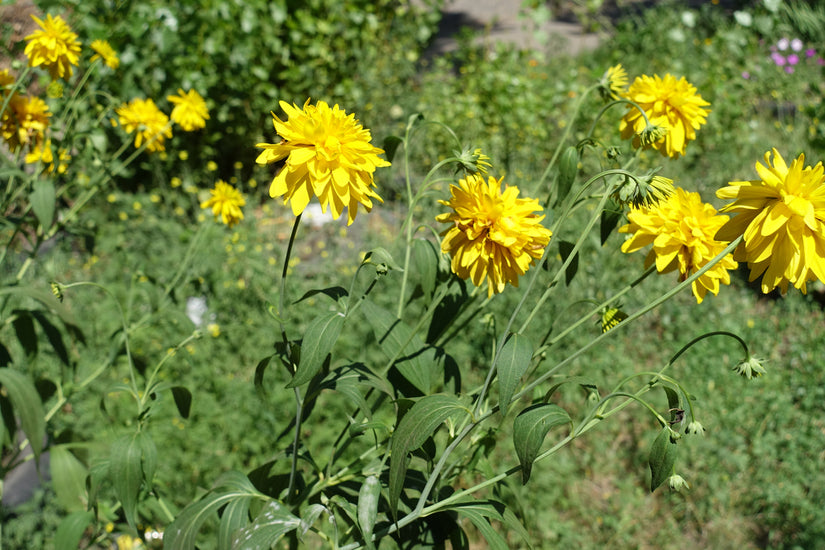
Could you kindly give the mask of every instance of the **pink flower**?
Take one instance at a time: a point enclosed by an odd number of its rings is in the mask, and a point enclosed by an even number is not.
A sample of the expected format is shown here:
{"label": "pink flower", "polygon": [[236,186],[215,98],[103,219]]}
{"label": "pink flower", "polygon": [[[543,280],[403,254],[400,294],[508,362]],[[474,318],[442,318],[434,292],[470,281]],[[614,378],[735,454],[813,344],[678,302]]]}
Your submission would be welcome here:
{"label": "pink flower", "polygon": [[750,79],[751,74],[747,71],[743,71],[741,74],[742,78],[748,80],[746,79]]}
{"label": "pink flower", "polygon": [[787,57],[787,62],[791,65],[795,65],[799,63],[799,58],[796,54],[792,54]]}
{"label": "pink flower", "polygon": [[810,48],[805,51],[805,52],[806,57],[808,58],[812,57],[816,54],[816,50],[814,48]]}
{"label": "pink flower", "polygon": [[794,68],[791,66],[785,66],[784,69],[786,73],[790,74],[794,73]]}
{"label": "pink flower", "polygon": [[780,54],[776,53],[772,53],[774,54],[771,54],[771,58],[777,66],[782,66],[786,64],[786,60],[785,57]]}

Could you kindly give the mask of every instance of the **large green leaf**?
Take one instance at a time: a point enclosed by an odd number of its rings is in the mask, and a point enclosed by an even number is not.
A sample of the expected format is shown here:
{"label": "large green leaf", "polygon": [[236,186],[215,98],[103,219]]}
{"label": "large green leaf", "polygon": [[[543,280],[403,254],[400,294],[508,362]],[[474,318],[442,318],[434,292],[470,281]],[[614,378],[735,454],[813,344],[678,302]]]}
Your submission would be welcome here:
{"label": "large green leaf", "polygon": [[58,526],[53,543],[53,547],[57,549],[74,549],[80,547],[80,541],[86,529],[91,525],[95,518],[94,512],[84,510],[71,513],[62,520]]}
{"label": "large green leaf", "polygon": [[29,362],[38,354],[38,340],[32,316],[30,312],[26,310],[15,310],[13,313],[14,317],[12,323],[18,340],[25,351]]}
{"label": "large green leaf", "polygon": [[345,317],[337,312],[328,312],[318,317],[312,321],[304,335],[301,347],[301,354],[299,365],[293,378],[287,387],[291,388],[299,386],[309,381],[318,373],[338,338],[344,323]]}
{"label": "large green leaf", "polygon": [[399,423],[392,437],[389,478],[389,499],[391,514],[396,515],[398,502],[402,490],[408,463],[407,454],[421,447],[428,438],[433,435],[438,427],[450,417],[456,418],[457,423],[459,415],[470,415],[466,408],[455,395],[439,394],[421,398],[406,413]]}
{"label": "large green leaf", "polygon": [[39,464],[39,457],[41,453],[46,430],[45,416],[41,400],[35,386],[27,376],[9,367],[0,368],[0,385],[4,388],[15,413],[20,420],[21,429],[28,439],[34,456],[35,464]]}
{"label": "large green leaf", "polygon": [[[172,523],[165,529],[163,542],[165,550],[190,550],[195,548],[197,534],[204,522],[215,514],[221,507],[226,506],[237,500],[245,500],[250,498],[261,499],[269,498],[255,489],[247,476],[240,472],[230,471],[220,477],[216,483],[214,489],[198,501],[190,504],[183,509]],[[238,505],[232,513],[237,515],[242,506]],[[235,518],[227,523],[238,520]]]}
{"label": "large green leaf", "polygon": [[35,181],[30,198],[32,209],[42,228],[46,229],[51,226],[54,218],[56,197],[55,196],[55,188],[52,180],[44,178],[39,178]]}
{"label": "large green leaf", "polygon": [[430,300],[435,289],[437,280],[438,272],[439,253],[436,250],[435,246],[431,241],[423,239],[414,239],[412,245],[412,264],[417,281],[421,288],[426,299]]}
{"label": "large green leaf", "polygon": [[222,510],[218,536],[218,549],[228,549],[232,547],[232,542],[235,532],[247,525],[249,521],[249,509],[253,498],[248,496],[246,497],[239,497],[229,502]]}
{"label": "large green leaf", "polygon": [[554,427],[571,423],[571,419],[566,411],[556,405],[540,403],[532,406],[519,413],[514,422],[514,431],[513,435],[514,445],[521,464],[523,484],[527,483],[531,474],[533,463],[549,430]]}
{"label": "large green leaf", "polygon": [[64,509],[71,512],[85,510],[87,503],[86,485],[87,469],[71,452],[65,445],[58,445],[50,448],[50,458],[49,463],[53,486],[58,501]]}
{"label": "large green leaf", "polygon": [[531,344],[524,335],[514,334],[509,335],[504,344],[497,359],[496,368],[499,381],[499,404],[502,416],[506,415],[511,399],[523,375],[529,367],[532,357],[533,349]]}
{"label": "large green leaf", "polygon": [[364,300],[361,308],[367,321],[373,330],[383,352],[391,359],[402,376],[424,394],[430,393],[436,378],[437,366],[434,359],[435,349],[426,346],[419,336],[413,333],[412,329],[393,314],[368,300]]}
{"label": "large green leaf", "polygon": [[664,426],[654,441],[651,447],[649,457],[649,465],[651,472],[651,483],[650,490],[652,492],[666,480],[672,473],[676,458],[677,445],[671,436],[671,430]]}
{"label": "large green leaf", "polygon": [[264,507],[251,525],[236,532],[233,538],[232,550],[246,550],[269,549],[280,539],[288,533],[299,528],[302,520],[289,512],[288,508],[279,502],[272,500]]}
{"label": "large green leaf", "polygon": [[121,437],[114,442],[111,447],[109,473],[116,496],[119,500],[123,509],[125,518],[132,528],[136,528],[137,521],[136,514],[137,503],[141,487],[145,482],[148,487],[151,483],[157,463],[157,455],[155,446],[151,439],[146,433],[141,431]]}

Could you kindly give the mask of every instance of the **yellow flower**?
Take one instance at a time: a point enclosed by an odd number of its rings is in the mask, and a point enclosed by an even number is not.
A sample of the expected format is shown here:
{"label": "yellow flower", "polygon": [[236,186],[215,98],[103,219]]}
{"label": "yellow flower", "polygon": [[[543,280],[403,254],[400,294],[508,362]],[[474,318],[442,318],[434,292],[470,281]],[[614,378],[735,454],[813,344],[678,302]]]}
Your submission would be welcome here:
{"label": "yellow flower", "polygon": [[23,146],[31,150],[42,145],[51,114],[46,103],[38,97],[31,97],[14,94],[11,99],[0,123],[0,131],[7,142],[12,153]]}
{"label": "yellow flower", "polygon": [[28,43],[24,51],[29,60],[29,66],[34,67],[42,65],[48,70],[52,78],[69,78],[73,74],[72,65],[77,66],[80,52],[80,43],[77,36],[60,16],[53,17],[48,13],[45,22],[32,14],[31,18],[42,28],[25,37]]}
{"label": "yellow flower", "polygon": [[264,165],[287,158],[285,165],[271,183],[270,196],[274,198],[284,196],[284,203],[289,202],[294,215],[301,215],[313,196],[318,197],[324,214],[329,209],[336,220],[347,207],[348,225],[353,223],[360,203],[368,213],[373,205],[372,199],[384,202],[374,190],[373,174],[376,169],[391,164],[378,156],[383,150],[371,145],[371,134],[355,118],[353,114],[348,115],[336,105],[331,108],[323,100],[311,106],[308,99],[302,109],[282,101],[280,105],[289,118],[285,122],[272,113],[275,130],[284,140],[276,144],[260,143],[256,146],[263,149],[255,162]]}
{"label": "yellow flower", "polygon": [[628,77],[626,71],[620,63],[609,68],[602,76],[600,82],[602,96],[606,99],[618,100],[625,92],[628,84]]}
{"label": "yellow flower", "polygon": [[167,96],[168,100],[175,105],[171,114],[171,119],[175,122],[180,125],[183,130],[189,132],[205,127],[206,121],[210,118],[205,100],[194,90],[190,90],[186,92],[179,88],[178,95],[171,95]]}
{"label": "yellow flower", "polygon": [[93,41],[90,45],[91,49],[97,52],[89,59],[92,61],[99,59],[107,66],[112,69],[118,69],[120,61],[117,54],[108,42],[108,41],[98,39]]}
{"label": "yellow flower", "polygon": [[536,259],[540,259],[552,235],[551,231],[540,224],[545,216],[539,214],[542,210],[537,199],[518,198],[519,188],[506,186],[502,193],[501,179],[489,178],[487,182],[479,175],[473,174],[459,180],[458,185],[451,185],[451,199],[438,202],[453,209],[436,217],[436,221],[454,224],[442,233],[441,251],[452,256],[451,266],[453,272],[463,279],[470,279],[479,288],[486,280],[488,284],[488,296],[503,292],[507,282],[518,287],[518,277],[524,274]]}
{"label": "yellow flower", "polygon": [[130,102],[121,106],[116,110],[120,124],[128,134],[136,131],[135,140],[135,147],[140,148],[145,140],[147,152],[165,151],[164,139],[173,137],[169,123],[169,119],[156,105],[151,99],[144,100],[136,98]]}
{"label": "yellow flower", "polygon": [[[711,105],[696,93],[696,88],[682,78],[678,80],[668,73],[663,79],[656,75],[652,77],[646,75],[636,78],[624,96],[631,100],[644,110],[650,125],[661,127],[667,133],[649,145],[660,151],[662,155],[674,158],[685,154],[687,142],[695,139],[697,130],[706,122],[706,118],[710,111],[702,108]],[[633,137],[633,147],[643,146],[640,136],[649,124],[635,106],[629,105],[628,110],[620,123],[621,138],[626,139]]]}
{"label": "yellow flower", "polygon": [[[671,196],[651,206],[630,209],[628,216],[629,223],[619,229],[619,233],[633,233],[623,244],[621,250],[626,253],[634,252],[648,245],[652,245],[645,262],[647,268],[655,263],[658,272],[663,273],[678,269],[681,282],[703,267],[727,246],[727,242],[716,240],[715,236],[720,227],[727,221],[728,216],[719,215],[711,205],[703,203],[698,193],[690,193],[677,187]],[[717,296],[721,283],[730,284],[729,270],[737,268],[737,263],[730,253],[692,283],[692,289],[698,303],[702,302],[708,290]]]}
{"label": "yellow flower", "polygon": [[245,205],[245,200],[241,192],[231,186],[222,180],[218,180],[215,185],[214,189],[210,190],[211,197],[200,204],[201,209],[211,208],[212,212],[216,219],[220,215],[222,223],[232,227],[244,218],[241,208]]}
{"label": "yellow flower", "polygon": [[805,294],[807,282],[813,280],[825,281],[825,177],[821,161],[813,167],[804,166],[805,158],[803,153],[788,166],[777,150],[773,149],[764,155],[765,164],[755,163],[759,180],[729,182],[728,186],[717,191],[717,198],[736,199],[721,210],[735,214],[718,234],[717,238],[731,240],[743,235],[743,241],[735,251],[736,258],[749,264],[751,281],[762,275],[761,289],[765,294],[777,287],[785,294],[790,282]]}

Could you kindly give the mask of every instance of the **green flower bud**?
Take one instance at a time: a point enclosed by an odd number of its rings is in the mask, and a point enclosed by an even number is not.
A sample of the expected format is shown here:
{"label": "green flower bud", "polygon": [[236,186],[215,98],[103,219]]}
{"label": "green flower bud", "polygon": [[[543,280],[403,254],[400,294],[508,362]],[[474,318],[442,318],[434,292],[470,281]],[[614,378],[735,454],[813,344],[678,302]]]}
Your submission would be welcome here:
{"label": "green flower bud", "polygon": [[50,283],[50,287],[53,294],[58,300],[61,304],[64,300],[63,289],[62,285],[54,281]]}
{"label": "green flower bud", "polygon": [[766,369],[762,366],[760,360],[750,355],[748,358],[731,369],[749,380],[758,377],[766,373]]}
{"label": "green flower bud", "polygon": [[703,435],[706,430],[705,429],[702,424],[695,420],[688,423],[687,427],[685,431],[686,434]]}
{"label": "green flower bud", "polygon": [[677,474],[673,474],[667,479],[670,489],[677,492],[688,491],[690,487],[687,481],[681,476]]}

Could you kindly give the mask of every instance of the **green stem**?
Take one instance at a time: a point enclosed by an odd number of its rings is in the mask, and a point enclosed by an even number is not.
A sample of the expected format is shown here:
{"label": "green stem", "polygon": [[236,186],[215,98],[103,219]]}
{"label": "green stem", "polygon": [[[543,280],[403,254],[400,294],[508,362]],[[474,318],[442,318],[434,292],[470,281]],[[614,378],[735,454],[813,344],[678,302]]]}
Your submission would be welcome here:
{"label": "green stem", "polygon": [[288,347],[288,340],[285,326],[282,320],[284,320],[286,283],[289,267],[289,263],[296,237],[302,214],[298,214],[295,218],[288,243],[282,268],[282,274],[280,284],[278,307],[278,311],[279,323],[284,344]]}

